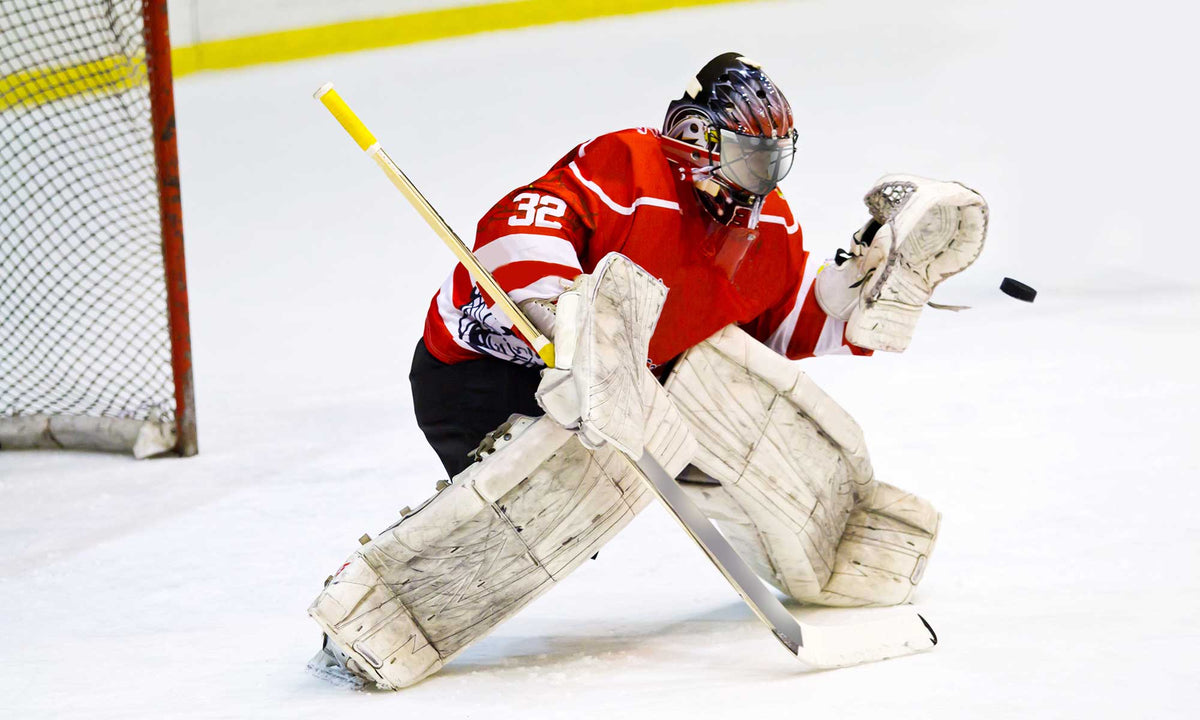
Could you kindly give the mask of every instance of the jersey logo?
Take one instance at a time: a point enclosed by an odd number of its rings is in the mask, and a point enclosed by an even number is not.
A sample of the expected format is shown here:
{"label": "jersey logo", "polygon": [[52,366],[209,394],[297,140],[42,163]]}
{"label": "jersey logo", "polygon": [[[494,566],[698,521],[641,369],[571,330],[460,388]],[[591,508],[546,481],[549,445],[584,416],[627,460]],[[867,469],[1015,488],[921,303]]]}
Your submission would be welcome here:
{"label": "jersey logo", "polygon": [[529,346],[518,337],[513,330],[502,326],[495,315],[487,305],[477,286],[473,287],[469,302],[458,309],[461,313],[458,326],[458,337],[471,348],[477,352],[526,366],[538,366],[542,364],[540,359]]}

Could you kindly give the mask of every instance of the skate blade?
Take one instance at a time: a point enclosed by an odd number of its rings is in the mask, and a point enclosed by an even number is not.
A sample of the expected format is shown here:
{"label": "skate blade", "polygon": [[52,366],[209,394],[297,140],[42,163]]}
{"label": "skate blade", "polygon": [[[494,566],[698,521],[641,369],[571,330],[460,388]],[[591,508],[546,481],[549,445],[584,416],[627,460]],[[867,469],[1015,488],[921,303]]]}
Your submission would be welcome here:
{"label": "skate blade", "polygon": [[364,689],[365,685],[364,679],[337,665],[331,665],[314,658],[307,663],[306,670],[310,675],[321,679],[337,687],[356,690]]}
{"label": "skate blade", "polygon": [[881,619],[845,625],[805,625],[805,642],[797,656],[816,669],[833,669],[910,655],[930,650],[937,644],[937,636],[931,625],[910,606]]}

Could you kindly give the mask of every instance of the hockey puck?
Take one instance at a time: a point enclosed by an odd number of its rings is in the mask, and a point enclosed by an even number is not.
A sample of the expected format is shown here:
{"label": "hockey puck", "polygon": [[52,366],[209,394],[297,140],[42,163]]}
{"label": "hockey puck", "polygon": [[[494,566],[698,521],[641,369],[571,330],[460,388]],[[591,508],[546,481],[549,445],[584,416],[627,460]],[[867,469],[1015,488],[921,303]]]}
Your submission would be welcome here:
{"label": "hockey puck", "polygon": [[1000,286],[1000,290],[1011,297],[1023,301],[1032,303],[1037,295],[1037,291],[1031,287],[1025,284],[1011,278],[1005,276]]}

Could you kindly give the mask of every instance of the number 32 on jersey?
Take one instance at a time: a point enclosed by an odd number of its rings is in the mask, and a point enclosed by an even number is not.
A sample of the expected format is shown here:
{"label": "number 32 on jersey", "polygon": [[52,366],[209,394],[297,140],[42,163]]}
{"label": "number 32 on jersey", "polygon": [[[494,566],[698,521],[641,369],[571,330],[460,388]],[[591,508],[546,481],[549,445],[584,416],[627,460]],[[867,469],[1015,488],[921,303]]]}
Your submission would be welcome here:
{"label": "number 32 on jersey", "polygon": [[562,225],[553,218],[563,218],[567,208],[566,202],[554,196],[525,192],[514,196],[514,202],[518,203],[516,207],[518,214],[508,219],[509,226],[533,226],[552,229],[561,229]]}

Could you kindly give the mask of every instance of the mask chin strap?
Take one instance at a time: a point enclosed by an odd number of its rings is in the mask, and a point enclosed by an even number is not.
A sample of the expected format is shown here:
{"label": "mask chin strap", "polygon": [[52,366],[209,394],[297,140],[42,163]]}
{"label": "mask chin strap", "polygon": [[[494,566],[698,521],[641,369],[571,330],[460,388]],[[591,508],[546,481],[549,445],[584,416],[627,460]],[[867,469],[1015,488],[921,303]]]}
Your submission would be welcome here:
{"label": "mask chin strap", "polygon": [[747,227],[752,230],[757,228],[758,226],[761,213],[765,200],[765,196],[759,194],[751,207],[751,213],[748,222]]}

